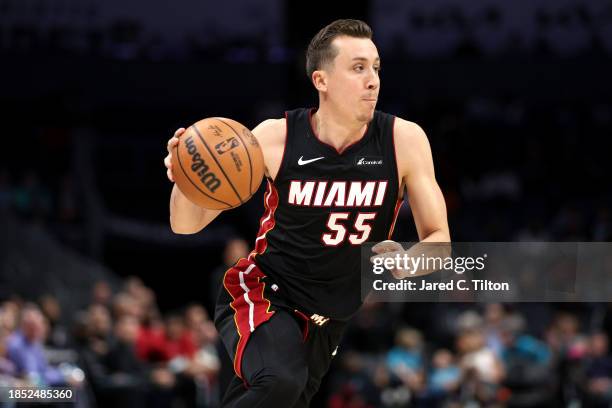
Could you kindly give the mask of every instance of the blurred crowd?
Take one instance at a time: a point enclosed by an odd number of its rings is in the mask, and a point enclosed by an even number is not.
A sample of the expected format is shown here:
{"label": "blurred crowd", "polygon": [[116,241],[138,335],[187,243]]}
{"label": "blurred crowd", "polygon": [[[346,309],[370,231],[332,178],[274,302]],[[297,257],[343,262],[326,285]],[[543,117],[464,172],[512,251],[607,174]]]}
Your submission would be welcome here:
{"label": "blurred crowd", "polygon": [[539,0],[528,2],[479,1],[463,2],[444,0],[434,2],[422,1],[402,2],[391,0],[377,0],[373,9],[374,28],[381,27],[376,37],[380,47],[398,59],[418,58],[463,57],[463,58],[508,56],[569,57],[601,55],[609,54],[612,50],[612,8],[608,2],[598,0],[554,2]]}
{"label": "blurred crowd", "polygon": [[[40,55],[72,55],[123,60],[216,60],[239,63],[266,62],[286,62],[296,51],[279,45],[283,43],[282,1],[268,1],[265,8],[258,7],[254,1],[234,0],[232,8],[224,9],[216,5],[214,14],[208,2],[188,2],[173,10],[181,24],[169,24],[162,16],[167,11],[161,2],[143,2],[132,9],[120,10],[110,2],[86,1],[0,0],[0,51],[17,54],[36,52]],[[476,1],[461,3],[451,1],[423,2],[379,1],[371,1],[372,24],[381,49],[387,51],[388,59],[497,56],[502,55],[552,55],[566,57],[593,55],[609,55],[612,51],[612,7],[603,0],[560,2],[535,1],[519,4],[490,1]],[[139,7],[150,6],[147,14],[138,11]],[[233,23],[224,25],[219,22],[230,18]]]}
{"label": "blurred crowd", "polygon": [[[393,311],[389,304],[371,303],[364,306],[349,328],[329,379],[331,394],[328,400],[328,408],[400,407],[608,407],[612,402],[612,357],[609,347],[609,332],[603,331],[603,326],[589,328],[587,317],[593,314],[580,315],[577,308],[572,311],[556,309],[555,305],[515,304],[454,305],[446,308],[436,304],[428,314],[425,310],[433,305],[413,304],[405,307],[419,310],[430,319],[439,319],[442,330],[421,330],[408,325],[418,323],[419,319],[408,319],[405,312]],[[529,327],[528,319],[543,318],[543,311],[548,317],[530,324],[540,326],[538,331]],[[464,309],[459,314],[451,311],[452,307]],[[608,309],[608,320],[612,310]]]}
{"label": "blurred crowd", "polygon": [[60,1],[36,0],[0,0],[0,52],[19,55],[35,52],[40,56],[74,56],[123,60],[138,60],[161,61],[216,58],[233,62],[272,61],[283,60],[282,50],[275,45],[282,43],[282,1],[268,1],[265,8],[252,0],[234,0],[230,7],[224,8],[211,1],[189,1],[178,5],[171,10],[176,19],[169,20],[165,17],[169,11],[165,2],[134,0],[131,8],[122,7],[121,2],[89,0],[85,1],[64,0]]}
{"label": "blurred crowd", "polygon": [[[612,402],[612,355],[608,346],[612,327],[612,304],[572,304],[522,303],[510,304],[418,303],[366,303],[349,324],[327,377],[312,405],[331,408],[470,407],[608,407]],[[223,392],[233,374],[230,362],[210,318],[224,271],[239,258],[247,255],[249,247],[243,239],[230,239],[223,253],[223,263],[208,273],[204,304],[189,304],[177,310],[160,313],[154,291],[136,277],[127,277],[117,288],[99,280],[93,285],[89,305],[75,314],[68,316],[62,313],[61,301],[48,293],[32,303],[13,295],[0,303],[0,385],[72,386],[78,396],[79,407],[217,407]]]}
{"label": "blurred crowd", "polygon": [[200,304],[190,304],[183,309],[161,314],[158,309],[153,291],[144,285],[139,278],[131,277],[125,280],[123,286],[114,291],[107,282],[99,281],[93,286],[90,305],[72,316],[63,315],[59,300],[51,295],[45,295],[36,302],[25,301],[16,296],[3,300],[0,306],[0,385],[5,386],[42,386],[46,387],[71,386],[77,395],[77,407],[212,407],[218,399],[218,375],[220,363],[216,341],[217,333],[206,309]]}

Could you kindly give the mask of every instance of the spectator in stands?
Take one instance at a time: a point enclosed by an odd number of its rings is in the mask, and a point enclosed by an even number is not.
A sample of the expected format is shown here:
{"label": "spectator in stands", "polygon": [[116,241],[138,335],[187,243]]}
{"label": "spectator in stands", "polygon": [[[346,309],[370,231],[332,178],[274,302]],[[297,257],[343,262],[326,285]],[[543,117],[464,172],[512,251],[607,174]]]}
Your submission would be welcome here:
{"label": "spectator in stands", "polygon": [[498,357],[501,357],[502,349],[503,348],[501,336],[501,326],[506,316],[506,312],[504,306],[499,303],[489,303],[484,306],[484,326],[483,328],[487,347],[494,351]]}
{"label": "spectator in stands", "polygon": [[94,283],[92,290],[92,303],[106,306],[110,306],[111,301],[112,297],[112,290],[109,283],[105,281],[101,280]]}
{"label": "spectator in stands", "polygon": [[432,367],[428,379],[428,390],[432,395],[441,397],[441,399],[454,394],[458,389],[461,378],[461,369],[455,364],[453,355],[448,349],[440,349],[435,352],[432,358]]}
{"label": "spectator in stands", "polygon": [[481,314],[475,310],[469,309],[459,314],[456,319],[455,326],[456,334],[465,332],[470,331],[482,330],[484,324],[484,320]]}
{"label": "spectator in stands", "polygon": [[609,353],[609,340],[607,334],[599,332],[592,335],[589,340],[590,345],[589,356],[585,368],[585,382],[583,386],[586,397],[586,406],[593,407],[609,407],[612,403],[612,358]]}
{"label": "spectator in stands", "polygon": [[87,319],[87,334],[89,347],[98,354],[104,355],[108,350],[112,335],[112,323],[110,314],[108,310],[105,306],[98,304],[93,304],[88,308]]}
{"label": "spectator in stands", "polygon": [[155,363],[160,362],[164,362],[168,360],[165,348],[165,330],[164,323],[155,307],[150,307],[145,313],[141,321],[136,341],[136,352],[140,360]]}
{"label": "spectator in stands", "polygon": [[192,377],[198,390],[197,395],[199,406],[208,407],[214,404],[215,399],[219,394],[218,385],[219,387],[218,376],[221,364],[215,343],[217,339],[217,332],[213,324],[209,319],[200,323],[198,327],[193,331],[196,348],[196,352],[185,371],[185,374]]}
{"label": "spectator in stands", "polygon": [[203,375],[211,380],[216,376],[220,368],[220,362],[215,343],[218,337],[218,334],[212,321],[209,320],[201,322],[195,333],[196,352],[193,360],[196,366],[197,373]]}
{"label": "spectator in stands", "polygon": [[175,314],[173,314],[166,317],[164,335],[164,353],[167,360],[170,361],[178,357],[186,359],[190,359],[194,356],[196,349],[193,338],[190,332],[187,331],[182,316]]}
{"label": "spectator in stands", "polygon": [[137,318],[140,323],[140,326],[137,343],[137,353],[141,359],[149,361],[167,361],[167,357],[164,350],[165,334],[165,329],[156,302],[155,293],[143,283],[141,279],[132,275],[127,280],[124,286],[124,291],[115,297],[119,313],[126,313]]}
{"label": "spectator in stands", "polygon": [[128,277],[124,286],[124,292],[131,296],[135,301],[139,303],[144,310],[150,306],[154,305],[155,301],[155,296],[151,289],[144,285],[143,281],[139,277],[133,276]]}
{"label": "spectator in stands", "polygon": [[54,367],[49,366],[43,352],[43,346],[46,335],[46,323],[44,317],[38,308],[34,305],[28,305],[23,308],[20,318],[20,329],[16,332],[10,335],[8,341],[8,357],[15,365],[19,376],[28,379],[29,382],[36,385],[47,385],[54,386],[65,385],[69,384],[75,386],[81,385],[79,381],[75,381],[71,378],[65,378],[61,371]]}
{"label": "spectator in stands", "polygon": [[424,384],[423,340],[422,334],[418,330],[411,328],[402,328],[397,333],[395,339],[395,347],[390,350],[387,355],[387,366],[390,372],[410,389],[415,392],[422,391]]}
{"label": "spectator in stands", "polygon": [[501,326],[502,356],[505,365],[510,366],[515,361],[526,361],[532,365],[547,365],[551,363],[551,352],[545,343],[527,334],[523,333],[524,329],[524,319],[518,315],[511,315],[504,319]]}
{"label": "spectator in stands", "polygon": [[176,387],[179,395],[187,402],[195,403],[196,393],[198,368],[195,363],[193,358],[196,352],[196,346],[194,337],[192,332],[186,328],[183,316],[176,314],[171,314],[166,317],[164,331],[164,353],[165,361],[168,361],[168,367],[176,377]]}
{"label": "spectator in stands", "polygon": [[147,402],[150,396],[161,397],[157,403],[166,402],[171,398],[168,389],[173,383],[172,376],[162,368],[150,368],[136,357],[134,343],[138,328],[138,322],[133,316],[125,315],[120,318],[115,325],[114,330],[109,311],[103,305],[93,304],[88,308],[87,319],[87,334],[88,338],[85,346],[81,351],[81,356],[85,370],[93,389],[99,406],[115,406],[135,408],[141,406],[149,406]]}
{"label": "spectator in stands", "polygon": [[106,307],[100,304],[93,304],[89,306],[84,319],[85,328],[84,339],[79,339],[81,347],[79,351],[81,363],[90,384],[95,394],[97,401],[100,406],[104,406],[114,392],[118,392],[129,385],[120,375],[114,377],[107,372],[105,363],[112,341],[112,324],[110,314]]}
{"label": "spectator in stands", "polygon": [[501,325],[502,357],[506,374],[504,384],[510,391],[509,404],[515,406],[537,406],[551,402],[552,396],[551,392],[554,378],[554,373],[552,369],[552,358],[551,351],[545,343],[523,332],[525,325],[524,320],[520,315],[514,314],[505,318]]}
{"label": "spectator in stands", "polygon": [[0,315],[0,325],[5,329],[7,333],[11,333],[17,326],[19,313],[19,306],[17,302],[10,300],[8,300],[3,303],[1,308],[2,312]]}
{"label": "spectator in stands", "polygon": [[547,334],[547,341],[553,351],[557,353],[562,360],[573,360],[583,358],[586,354],[586,339],[580,332],[580,326],[578,318],[574,314],[563,312],[556,316]]}
{"label": "spectator in stands", "polygon": [[336,392],[332,394],[328,402],[328,408],[362,408],[380,406],[380,393],[368,372],[366,359],[359,353],[352,351],[348,351],[342,355],[341,360],[342,371],[333,388]]}
{"label": "spectator in stands", "polygon": [[113,304],[112,308],[113,314],[113,318],[117,320],[123,317],[128,316],[133,317],[139,321],[140,321],[143,316],[144,311],[143,310],[142,303],[140,302],[131,295],[125,292],[119,292],[113,299]]}
{"label": "spectator in stands", "polygon": [[247,242],[243,239],[239,238],[234,238],[229,240],[228,240],[223,253],[223,263],[213,270],[210,275],[209,294],[209,301],[207,307],[210,314],[215,313],[213,308],[220,289],[225,272],[241,258],[248,257],[249,249]]}
{"label": "spectator in stands", "polygon": [[495,401],[496,393],[504,375],[503,367],[501,362],[492,350],[486,346],[484,336],[481,329],[470,329],[460,334],[457,340],[457,347],[460,357],[460,366],[464,374],[463,377],[462,386],[464,393],[468,398],[487,404]]}
{"label": "spectator in stands", "polygon": [[193,303],[186,307],[184,315],[185,319],[186,329],[190,331],[195,334],[200,328],[202,324],[210,320],[209,315],[206,310],[203,306],[199,304]]}
{"label": "spectator in stands", "polygon": [[[0,386],[14,386],[18,380],[16,379],[17,371],[15,365],[12,361],[8,359],[6,344],[7,346],[8,332],[0,325]],[[2,309],[0,309],[0,319],[2,315]]]}
{"label": "spectator in stands", "polygon": [[[135,350],[135,343],[138,332],[139,322],[134,316],[124,315],[117,320],[114,329],[114,339],[110,346],[108,352],[103,359],[105,375],[110,376],[115,391],[121,390],[120,393],[111,393],[110,397],[114,403],[122,403],[127,407],[142,406],[143,398],[146,398],[146,406],[167,406],[172,398],[172,388],[175,383],[175,379],[171,372],[161,366],[150,368],[138,359]],[[128,400],[133,400],[129,404]],[[134,400],[139,402],[134,404]]]}
{"label": "spectator in stands", "polygon": [[423,341],[421,333],[415,329],[409,328],[402,328],[397,333],[395,340],[396,346],[390,350],[387,356],[387,365],[392,372],[404,371],[409,370],[413,372],[420,372],[423,368],[422,353]]}
{"label": "spectator in stands", "polygon": [[57,348],[66,348],[69,342],[68,331],[61,321],[61,307],[57,299],[51,295],[45,295],[40,298],[39,303],[42,311],[49,325],[46,345]]}

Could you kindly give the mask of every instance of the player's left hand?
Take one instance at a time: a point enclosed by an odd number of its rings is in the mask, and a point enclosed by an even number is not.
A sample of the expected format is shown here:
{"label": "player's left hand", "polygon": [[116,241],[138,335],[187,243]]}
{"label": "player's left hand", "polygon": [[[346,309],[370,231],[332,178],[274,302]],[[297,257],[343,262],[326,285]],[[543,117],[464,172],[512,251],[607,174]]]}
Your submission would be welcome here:
{"label": "player's left hand", "polygon": [[376,254],[382,254],[390,252],[403,251],[403,247],[399,243],[392,240],[386,240],[380,242],[376,244],[372,247],[372,251]]}
{"label": "player's left hand", "polygon": [[[404,254],[405,251],[401,244],[391,240],[386,240],[380,242],[372,247],[372,252],[376,254],[370,258],[371,263],[378,258],[395,258],[397,254]],[[393,269],[389,272],[397,279],[402,279],[408,276],[405,270],[398,269]]]}
{"label": "player's left hand", "polygon": [[167,169],[167,176],[170,181],[173,182],[175,181],[173,174],[172,163],[172,153],[173,149],[177,146],[179,142],[179,138],[185,133],[185,128],[180,128],[175,131],[173,136],[171,137],[167,143],[167,147],[168,155],[164,159],[164,164]]}

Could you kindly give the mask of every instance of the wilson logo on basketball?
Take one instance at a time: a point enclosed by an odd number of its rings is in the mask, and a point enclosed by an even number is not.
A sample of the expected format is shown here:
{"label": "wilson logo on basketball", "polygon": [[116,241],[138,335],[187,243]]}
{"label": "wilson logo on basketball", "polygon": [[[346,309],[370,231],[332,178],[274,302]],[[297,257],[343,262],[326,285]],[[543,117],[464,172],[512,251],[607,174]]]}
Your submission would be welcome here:
{"label": "wilson logo on basketball", "polygon": [[197,174],[204,185],[209,191],[213,192],[221,185],[221,181],[216,176],[213,172],[211,172],[209,167],[198,152],[195,144],[191,136],[188,136],[185,141],[188,153],[189,153],[192,159],[191,170]]}

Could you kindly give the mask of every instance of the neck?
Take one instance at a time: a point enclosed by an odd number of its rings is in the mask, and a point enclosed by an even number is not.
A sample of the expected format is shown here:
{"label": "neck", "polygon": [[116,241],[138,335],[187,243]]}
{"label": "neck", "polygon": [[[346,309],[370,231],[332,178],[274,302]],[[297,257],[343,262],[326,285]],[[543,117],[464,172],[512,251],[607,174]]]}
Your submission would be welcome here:
{"label": "neck", "polygon": [[348,146],[360,139],[364,135],[367,128],[367,123],[360,122],[353,119],[345,117],[341,113],[333,111],[330,107],[320,105],[319,109],[312,115],[312,126],[320,140],[336,148],[336,150],[341,151]]}

